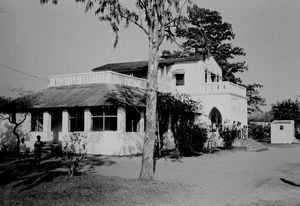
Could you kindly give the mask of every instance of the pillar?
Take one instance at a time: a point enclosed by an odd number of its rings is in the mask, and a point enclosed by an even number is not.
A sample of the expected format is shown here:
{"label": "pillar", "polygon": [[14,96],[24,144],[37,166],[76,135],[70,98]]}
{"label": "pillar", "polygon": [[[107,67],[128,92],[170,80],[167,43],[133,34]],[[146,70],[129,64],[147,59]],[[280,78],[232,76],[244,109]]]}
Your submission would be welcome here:
{"label": "pillar", "polygon": [[69,115],[67,110],[63,110],[62,115],[62,132],[65,133],[69,132]]}
{"label": "pillar", "polygon": [[118,107],[117,112],[117,130],[123,132],[125,132],[125,127],[126,129],[125,124],[126,119],[125,114],[125,108],[123,107]]}
{"label": "pillar", "polygon": [[85,108],[84,113],[84,131],[91,131],[92,122],[90,108]]}
{"label": "pillar", "polygon": [[141,111],[140,114],[139,129],[140,132],[144,132],[145,128],[144,130],[145,126],[145,112],[143,111]]}
{"label": "pillar", "polygon": [[44,137],[46,141],[50,141],[52,140],[51,133],[51,116],[48,111],[44,111],[43,114],[43,137]]}

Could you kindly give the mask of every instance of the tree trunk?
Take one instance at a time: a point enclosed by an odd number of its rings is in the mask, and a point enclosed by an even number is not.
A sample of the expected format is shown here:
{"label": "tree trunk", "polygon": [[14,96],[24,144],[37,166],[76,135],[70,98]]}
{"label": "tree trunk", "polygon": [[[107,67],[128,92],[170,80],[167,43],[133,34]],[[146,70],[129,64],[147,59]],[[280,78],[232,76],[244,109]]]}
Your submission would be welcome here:
{"label": "tree trunk", "polygon": [[158,58],[158,54],[157,56],[158,51],[157,38],[153,38],[149,37],[149,53],[148,72],[147,93],[146,91],[147,96],[146,103],[146,128],[143,149],[142,162],[140,175],[140,179],[149,180],[153,179],[154,169],[154,150],[156,134],[156,121],[157,99],[157,90]]}

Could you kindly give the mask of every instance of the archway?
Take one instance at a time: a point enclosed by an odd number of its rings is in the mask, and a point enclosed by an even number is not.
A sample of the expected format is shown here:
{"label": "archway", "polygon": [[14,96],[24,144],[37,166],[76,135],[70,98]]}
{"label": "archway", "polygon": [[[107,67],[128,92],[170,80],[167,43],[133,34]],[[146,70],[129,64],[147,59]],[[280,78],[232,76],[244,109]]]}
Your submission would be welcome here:
{"label": "archway", "polygon": [[213,107],[210,112],[209,115],[209,117],[211,124],[212,129],[215,130],[214,126],[215,127],[221,128],[222,124],[222,116],[220,111],[215,107]]}

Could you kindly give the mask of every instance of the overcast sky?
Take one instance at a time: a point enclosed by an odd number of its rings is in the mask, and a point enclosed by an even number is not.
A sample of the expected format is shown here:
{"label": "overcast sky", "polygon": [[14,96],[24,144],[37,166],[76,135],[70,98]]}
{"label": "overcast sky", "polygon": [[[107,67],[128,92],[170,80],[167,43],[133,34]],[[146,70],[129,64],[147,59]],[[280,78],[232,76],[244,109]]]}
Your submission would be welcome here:
{"label": "overcast sky", "polygon": [[[47,87],[48,83],[46,79],[51,75],[70,73],[88,72],[93,68],[107,63],[146,60],[148,55],[147,40],[146,36],[133,25],[121,31],[119,43],[116,49],[113,49],[114,35],[108,23],[99,22],[92,13],[84,14],[84,8],[82,4],[77,4],[72,0],[60,0],[58,6],[49,5],[41,6],[38,0],[0,0],[0,61],[0,95],[9,95],[11,89],[23,87],[28,90],[37,90]],[[245,83],[262,83],[264,87],[261,91],[261,95],[266,98],[268,104],[285,99],[291,98],[295,99],[300,93],[300,62],[300,1],[295,0],[194,0],[199,6],[220,12],[224,20],[232,24],[236,38],[233,43],[237,46],[244,48],[247,54],[244,58],[250,70],[240,76]],[[11,70],[3,66],[14,68],[38,77],[31,77]],[[162,45],[170,48],[168,44]]]}

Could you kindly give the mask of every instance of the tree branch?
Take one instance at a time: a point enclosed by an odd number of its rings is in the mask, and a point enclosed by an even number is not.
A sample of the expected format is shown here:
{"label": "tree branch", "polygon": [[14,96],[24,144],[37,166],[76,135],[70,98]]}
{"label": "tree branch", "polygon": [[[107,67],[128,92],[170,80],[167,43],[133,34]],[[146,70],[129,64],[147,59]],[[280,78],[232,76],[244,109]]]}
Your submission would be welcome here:
{"label": "tree branch", "polygon": [[[8,115],[8,117],[3,116],[3,114],[0,114],[0,119],[3,120],[9,120],[10,119]],[[6,115],[7,115],[7,114],[6,113]]]}

